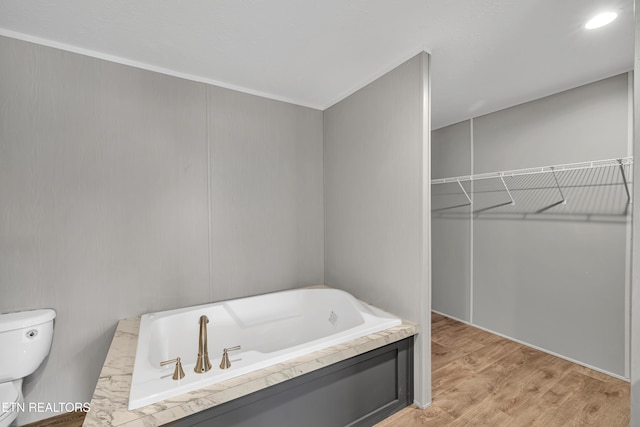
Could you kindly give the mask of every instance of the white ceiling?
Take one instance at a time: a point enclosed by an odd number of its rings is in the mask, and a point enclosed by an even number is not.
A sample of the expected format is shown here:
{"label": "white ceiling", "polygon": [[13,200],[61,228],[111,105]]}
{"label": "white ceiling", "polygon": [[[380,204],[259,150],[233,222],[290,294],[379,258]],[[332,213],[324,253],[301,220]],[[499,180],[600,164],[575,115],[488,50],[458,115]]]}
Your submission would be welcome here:
{"label": "white ceiling", "polygon": [[[632,70],[634,33],[633,0],[135,0],[1,0],[0,5],[0,34],[265,96],[319,109],[325,109],[422,50],[432,53],[432,124],[434,129],[624,72]],[[618,10],[619,18],[609,26],[588,32],[582,28],[588,17],[603,9]]]}

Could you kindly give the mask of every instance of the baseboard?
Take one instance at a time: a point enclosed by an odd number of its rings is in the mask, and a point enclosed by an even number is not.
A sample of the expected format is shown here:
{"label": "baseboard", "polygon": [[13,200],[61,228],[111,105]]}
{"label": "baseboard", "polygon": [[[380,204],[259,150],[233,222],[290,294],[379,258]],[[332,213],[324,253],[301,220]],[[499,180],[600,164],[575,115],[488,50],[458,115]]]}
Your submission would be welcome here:
{"label": "baseboard", "polygon": [[21,426],[24,427],[81,427],[84,421],[86,414],[85,412],[80,411],[76,412],[65,413],[31,423]]}
{"label": "baseboard", "polygon": [[477,326],[473,324],[466,320],[461,319],[451,315],[435,310],[431,309],[432,312],[451,319],[455,320],[468,325],[471,326],[475,327]]}
{"label": "baseboard", "polygon": [[487,332],[532,348],[554,356],[599,372],[630,383],[630,378],[625,377],[588,364],[557,353],[542,347],[523,341],[493,330],[472,323],[468,321],[462,320],[441,312],[434,310],[431,311],[435,313],[454,320],[458,321],[467,325]]}
{"label": "baseboard", "polygon": [[430,402],[426,404],[422,404],[416,400],[414,400],[413,403],[414,407],[415,406],[419,409],[424,410],[432,406],[432,402]]}

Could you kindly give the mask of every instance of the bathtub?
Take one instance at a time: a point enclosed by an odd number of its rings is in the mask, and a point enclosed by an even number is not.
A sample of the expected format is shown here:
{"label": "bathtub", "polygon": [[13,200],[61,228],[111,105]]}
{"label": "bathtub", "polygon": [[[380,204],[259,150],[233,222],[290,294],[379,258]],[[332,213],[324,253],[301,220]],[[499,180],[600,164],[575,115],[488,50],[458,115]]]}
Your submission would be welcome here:
{"label": "bathtub", "polygon": [[[401,324],[401,319],[358,300],[346,292],[334,289],[320,288],[316,289],[298,289],[143,315],[141,320],[128,406],[131,410],[230,379],[241,375]],[[212,366],[210,371],[200,374],[194,372],[199,340],[199,319],[202,314],[208,316],[208,351]],[[186,376],[180,380],[172,380],[175,364],[161,367],[159,362],[180,357]],[[229,352],[231,367],[222,371],[219,367],[224,348],[241,346],[241,350]]]}

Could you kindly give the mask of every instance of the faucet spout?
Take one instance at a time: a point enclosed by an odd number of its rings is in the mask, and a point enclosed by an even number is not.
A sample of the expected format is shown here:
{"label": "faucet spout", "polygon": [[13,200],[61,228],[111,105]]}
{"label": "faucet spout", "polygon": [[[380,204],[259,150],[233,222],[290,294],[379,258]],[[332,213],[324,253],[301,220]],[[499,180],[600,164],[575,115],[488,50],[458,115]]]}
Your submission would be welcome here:
{"label": "faucet spout", "polygon": [[202,315],[199,319],[200,328],[199,329],[199,337],[198,352],[196,364],[194,370],[197,373],[202,373],[206,372],[210,370],[212,366],[208,355],[207,332],[207,323],[210,321],[206,315]]}

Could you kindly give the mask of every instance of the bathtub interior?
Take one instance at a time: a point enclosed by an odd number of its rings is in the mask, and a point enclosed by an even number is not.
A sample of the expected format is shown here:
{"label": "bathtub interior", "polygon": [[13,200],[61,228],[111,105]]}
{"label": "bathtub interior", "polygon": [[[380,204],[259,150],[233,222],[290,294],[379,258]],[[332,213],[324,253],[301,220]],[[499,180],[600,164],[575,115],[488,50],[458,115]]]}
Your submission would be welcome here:
{"label": "bathtub interior", "polygon": [[[306,289],[281,292],[157,313],[152,313],[142,316],[131,388],[130,410],[178,394],[240,375],[311,352],[400,324],[400,319],[383,311],[362,303],[346,292],[333,289]],[[199,319],[202,314],[208,317],[208,348],[213,370],[201,375],[192,374],[198,351]],[[160,361],[180,357],[187,376],[184,380],[171,381],[172,365],[160,368]],[[232,369],[224,370],[217,368],[224,349],[239,345],[242,349],[231,354]]]}
{"label": "bathtub interior", "polygon": [[209,353],[212,358],[222,354],[224,348],[242,345],[242,351],[256,351],[262,353],[271,353],[345,331],[358,326],[364,323],[363,313],[375,315],[369,308],[347,294],[338,299],[334,294],[320,290],[305,290],[263,295],[207,305],[189,311],[172,313],[147,315],[151,324],[148,339],[148,362],[150,367],[158,368],[161,361],[180,356],[183,364],[195,364],[197,353],[199,330],[199,317],[205,314],[208,318],[208,343]]}

